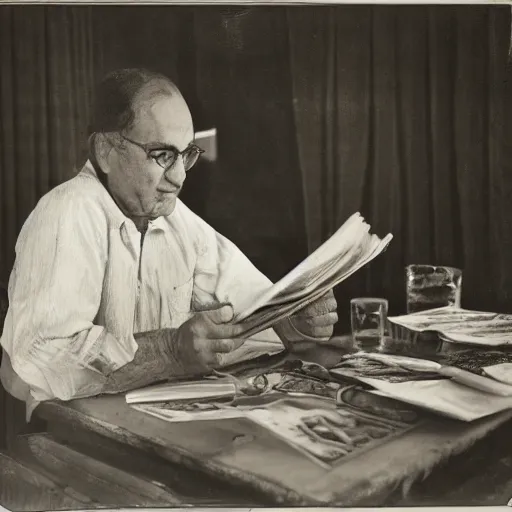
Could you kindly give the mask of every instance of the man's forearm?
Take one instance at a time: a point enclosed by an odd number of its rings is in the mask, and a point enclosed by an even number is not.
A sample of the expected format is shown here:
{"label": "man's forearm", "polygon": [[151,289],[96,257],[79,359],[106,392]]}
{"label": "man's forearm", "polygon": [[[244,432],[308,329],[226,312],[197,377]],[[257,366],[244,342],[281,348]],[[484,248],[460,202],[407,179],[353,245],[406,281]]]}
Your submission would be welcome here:
{"label": "man's forearm", "polygon": [[145,386],[174,377],[186,376],[191,374],[192,360],[192,352],[185,347],[180,346],[175,330],[167,329],[163,329],[154,331],[136,334],[135,338],[138,344],[138,349],[132,361],[109,375],[103,390],[104,393],[118,393]]}

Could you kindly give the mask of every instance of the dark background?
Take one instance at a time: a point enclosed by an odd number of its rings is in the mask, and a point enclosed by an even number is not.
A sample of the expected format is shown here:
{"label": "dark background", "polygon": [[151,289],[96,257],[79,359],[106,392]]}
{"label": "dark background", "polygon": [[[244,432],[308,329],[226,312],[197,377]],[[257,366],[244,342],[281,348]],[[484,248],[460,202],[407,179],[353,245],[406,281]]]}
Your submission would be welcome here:
{"label": "dark background", "polygon": [[391,231],[395,237],[387,252],[335,290],[340,304],[339,332],[348,330],[348,301],[352,296],[373,295],[389,298],[391,313],[404,312],[404,266],[409,263],[430,263],[463,267],[463,307],[512,311],[512,173],[510,169],[510,106],[508,58],[511,8],[504,6],[352,6],[306,7],[48,6],[0,6],[0,280],[6,284],[13,263],[16,235],[40,196],[73,175],[83,162],[92,86],[104,73],[116,68],[140,66],[163,72],[175,80],[189,102],[198,129],[218,128],[219,158],[215,165],[202,164],[188,177],[183,200],[237,245],[271,278],[277,280],[322,242],[353,212],[360,210],[381,237]]}

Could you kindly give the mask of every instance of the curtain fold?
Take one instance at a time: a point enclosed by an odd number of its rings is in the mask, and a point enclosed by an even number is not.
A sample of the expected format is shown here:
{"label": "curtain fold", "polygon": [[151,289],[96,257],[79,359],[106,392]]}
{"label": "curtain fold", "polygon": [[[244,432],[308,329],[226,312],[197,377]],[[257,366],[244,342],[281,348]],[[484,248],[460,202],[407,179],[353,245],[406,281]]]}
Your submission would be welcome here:
{"label": "curtain fold", "polygon": [[507,59],[510,29],[510,8],[497,6],[342,6],[312,11],[289,8],[287,17],[294,112],[310,251],[320,244],[354,211],[360,210],[378,234],[393,233],[395,237],[387,252],[342,287],[341,296],[345,304],[349,297],[358,294],[382,295],[390,299],[392,312],[403,312],[405,304],[404,267],[411,262],[458,266],[464,269],[463,300],[466,307],[511,309],[511,233],[512,206],[509,195],[511,183],[505,140],[512,134],[505,118],[509,102]]}
{"label": "curtain fold", "polygon": [[15,241],[22,224],[40,197],[50,189],[71,177],[77,164],[83,159],[88,119],[88,105],[93,84],[97,78],[91,7],[74,8],[62,7],[55,9],[39,6],[2,6],[0,10],[0,116],[1,120],[0,145],[1,204],[0,235],[2,242],[0,280],[6,283],[13,263]]}
{"label": "curtain fold", "polygon": [[[196,9],[194,18],[196,49],[196,91],[204,110],[213,121],[218,131],[218,160],[209,173],[205,217],[218,230],[236,243],[271,280],[280,279],[307,255],[301,188],[303,187],[299,170],[292,114],[286,31],[286,11],[283,7],[267,8],[208,8]],[[313,178],[309,183],[317,190],[318,186]]]}

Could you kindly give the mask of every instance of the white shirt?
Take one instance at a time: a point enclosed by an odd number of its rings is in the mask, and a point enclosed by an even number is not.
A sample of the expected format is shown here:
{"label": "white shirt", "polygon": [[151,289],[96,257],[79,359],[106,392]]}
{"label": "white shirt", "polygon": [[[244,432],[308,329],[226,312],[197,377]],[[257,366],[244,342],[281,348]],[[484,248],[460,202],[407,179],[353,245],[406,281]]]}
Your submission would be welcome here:
{"label": "white shirt", "polygon": [[[150,222],[141,253],[141,235],[131,220],[124,216],[98,178],[91,163],[87,162],[80,174],[44,195],[23,226],[16,245],[16,259],[9,283],[9,305],[1,341],[4,353],[0,374],[4,387],[13,395],[28,403],[28,417],[39,401],[57,398],[63,400],[100,394],[107,375],[133,360],[138,347],[133,334],[162,328],[177,328],[193,314],[194,308],[221,302],[231,302],[235,311],[248,292],[255,293],[272,283],[253,266],[238,248],[191,211],[179,199],[173,214]],[[259,339],[282,345],[273,330],[258,335]]]}

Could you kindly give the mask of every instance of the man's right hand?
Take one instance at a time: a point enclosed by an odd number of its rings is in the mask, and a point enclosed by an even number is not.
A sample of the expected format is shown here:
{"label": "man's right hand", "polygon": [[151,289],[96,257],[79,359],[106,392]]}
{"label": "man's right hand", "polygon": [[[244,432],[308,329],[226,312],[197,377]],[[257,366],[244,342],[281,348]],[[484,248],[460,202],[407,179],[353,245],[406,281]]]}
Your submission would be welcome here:
{"label": "man's right hand", "polygon": [[142,387],[171,378],[200,376],[210,373],[211,369],[219,365],[220,354],[228,353],[242,345],[245,340],[239,336],[245,328],[232,324],[233,311],[231,306],[223,306],[213,310],[195,313],[193,317],[176,329],[167,328],[134,334],[138,349],[133,360],[108,375],[102,390],[103,393],[118,393]]}
{"label": "man's right hand", "polygon": [[173,342],[177,349],[176,353],[185,372],[193,374],[203,374],[219,366],[220,355],[234,350],[242,345],[245,340],[239,337],[244,330],[242,326],[231,323],[234,314],[231,305],[226,305],[216,309],[195,313],[193,317],[180,326],[175,332]]}

